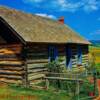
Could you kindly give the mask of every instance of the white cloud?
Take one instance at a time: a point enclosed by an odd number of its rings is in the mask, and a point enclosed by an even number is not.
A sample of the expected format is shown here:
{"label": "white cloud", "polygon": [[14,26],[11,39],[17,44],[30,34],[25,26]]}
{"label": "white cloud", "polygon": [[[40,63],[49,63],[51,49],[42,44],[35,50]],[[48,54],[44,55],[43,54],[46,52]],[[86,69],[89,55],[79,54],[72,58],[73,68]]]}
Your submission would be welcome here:
{"label": "white cloud", "polygon": [[78,8],[80,8],[82,4],[83,3],[79,2],[73,3],[66,0],[58,0],[58,2],[57,2],[60,7],[60,10],[65,11],[69,11],[73,12],[78,10]]}
{"label": "white cloud", "polygon": [[[49,10],[54,10],[59,11],[57,10],[63,11],[76,12],[74,11],[82,10],[86,12],[90,12],[95,11],[99,9],[100,9],[100,0],[23,0],[24,3],[28,3],[34,5],[32,6],[37,6],[38,5],[40,6],[38,7],[43,6],[41,7]],[[41,3],[43,3],[43,5],[39,5]]]}
{"label": "white cloud", "polygon": [[100,36],[100,29],[99,29],[95,31],[90,33],[91,36],[97,35]]}
{"label": "white cloud", "polygon": [[[56,0],[59,2],[57,2],[60,7],[61,10],[63,10],[67,11],[65,10],[70,11],[76,11],[80,9],[82,9],[86,12],[94,11],[99,9],[100,7],[100,1],[94,0],[80,0],[76,2],[74,2],[67,0]],[[75,0],[73,0],[73,1],[74,1]]]}
{"label": "white cloud", "polygon": [[85,0],[84,5],[84,7],[83,7],[85,11],[89,12],[92,11],[98,10],[100,7],[100,2],[99,2],[96,0]]}
{"label": "white cloud", "polygon": [[49,15],[44,13],[37,13],[34,15],[36,15],[48,18],[55,19],[57,18],[53,15]]}
{"label": "white cloud", "polygon": [[96,20],[100,21],[100,17]]}

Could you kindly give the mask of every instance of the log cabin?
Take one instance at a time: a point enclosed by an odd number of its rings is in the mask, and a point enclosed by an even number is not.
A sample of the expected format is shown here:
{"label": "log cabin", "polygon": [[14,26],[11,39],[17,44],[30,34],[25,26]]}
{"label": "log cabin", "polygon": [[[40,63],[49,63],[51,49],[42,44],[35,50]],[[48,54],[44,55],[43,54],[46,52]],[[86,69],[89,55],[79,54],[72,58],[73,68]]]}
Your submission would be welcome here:
{"label": "log cabin", "polygon": [[36,78],[37,79],[41,79],[41,77],[45,75],[40,72],[46,71],[48,69],[44,67],[48,62],[53,61],[54,61],[59,58],[61,59],[61,63],[67,68],[65,69],[71,69],[80,65],[83,67],[88,64],[88,52],[89,54],[88,47],[90,43],[90,42],[85,39],[71,29],[66,25],[64,23],[64,19],[63,17],[58,20],[55,20],[48,18],[37,16],[38,15],[27,14],[23,12],[8,8],[4,7],[0,7],[0,81],[10,83],[22,84],[26,86],[30,84],[34,84]]}

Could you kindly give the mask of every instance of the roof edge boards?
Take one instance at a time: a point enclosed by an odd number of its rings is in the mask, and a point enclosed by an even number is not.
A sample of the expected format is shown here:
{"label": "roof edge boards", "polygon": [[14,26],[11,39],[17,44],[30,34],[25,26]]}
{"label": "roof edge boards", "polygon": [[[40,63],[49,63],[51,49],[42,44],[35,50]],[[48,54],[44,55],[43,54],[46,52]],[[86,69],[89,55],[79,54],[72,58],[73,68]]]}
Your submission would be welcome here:
{"label": "roof edge boards", "polygon": [[0,20],[9,28],[12,32],[21,42],[21,44],[22,42],[25,46],[26,42],[14,29],[13,29],[11,25],[9,25],[7,21],[0,16]]}

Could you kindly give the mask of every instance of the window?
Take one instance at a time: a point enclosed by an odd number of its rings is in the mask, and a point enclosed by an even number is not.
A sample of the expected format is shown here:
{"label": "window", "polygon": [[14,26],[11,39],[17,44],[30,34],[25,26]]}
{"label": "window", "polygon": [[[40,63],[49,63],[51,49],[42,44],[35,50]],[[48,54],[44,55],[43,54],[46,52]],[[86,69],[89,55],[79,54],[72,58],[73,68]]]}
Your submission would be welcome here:
{"label": "window", "polygon": [[67,46],[66,49],[66,66],[71,69],[72,67],[72,51],[70,46]]}
{"label": "window", "polygon": [[81,46],[78,46],[78,63],[79,65],[82,64],[82,51]]}
{"label": "window", "polygon": [[56,60],[56,59],[58,55],[57,48],[54,46],[49,46],[49,59],[51,62],[55,60]]}

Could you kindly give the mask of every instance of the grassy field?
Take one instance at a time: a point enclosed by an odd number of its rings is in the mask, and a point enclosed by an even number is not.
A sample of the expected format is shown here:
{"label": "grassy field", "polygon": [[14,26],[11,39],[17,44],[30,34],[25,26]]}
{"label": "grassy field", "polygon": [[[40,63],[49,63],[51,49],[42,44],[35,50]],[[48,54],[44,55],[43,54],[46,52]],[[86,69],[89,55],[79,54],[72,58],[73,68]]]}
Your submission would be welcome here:
{"label": "grassy field", "polygon": [[54,91],[56,92],[49,90],[47,90],[43,91],[45,90],[33,89],[28,89],[12,85],[8,86],[4,84],[0,84],[0,100],[15,100],[13,99],[18,100],[71,100],[71,99],[67,94],[67,92],[66,92],[58,91],[60,92]]}
{"label": "grassy field", "polygon": [[92,58],[94,55],[94,59],[96,66],[99,66],[100,68],[100,47],[99,46],[95,47],[97,46],[91,46],[89,47],[90,55]]}
{"label": "grassy field", "polygon": [[[4,84],[1,84],[0,82],[0,100],[15,100],[13,99],[18,100],[75,100],[71,98],[66,94],[68,94],[66,90],[66,92],[62,91],[56,92],[58,91],[46,90],[32,89],[28,89],[12,85],[8,86]],[[97,67],[99,68],[100,66],[100,47],[98,47],[90,46],[89,51],[90,49],[90,55],[94,54],[95,58],[95,62]]]}

